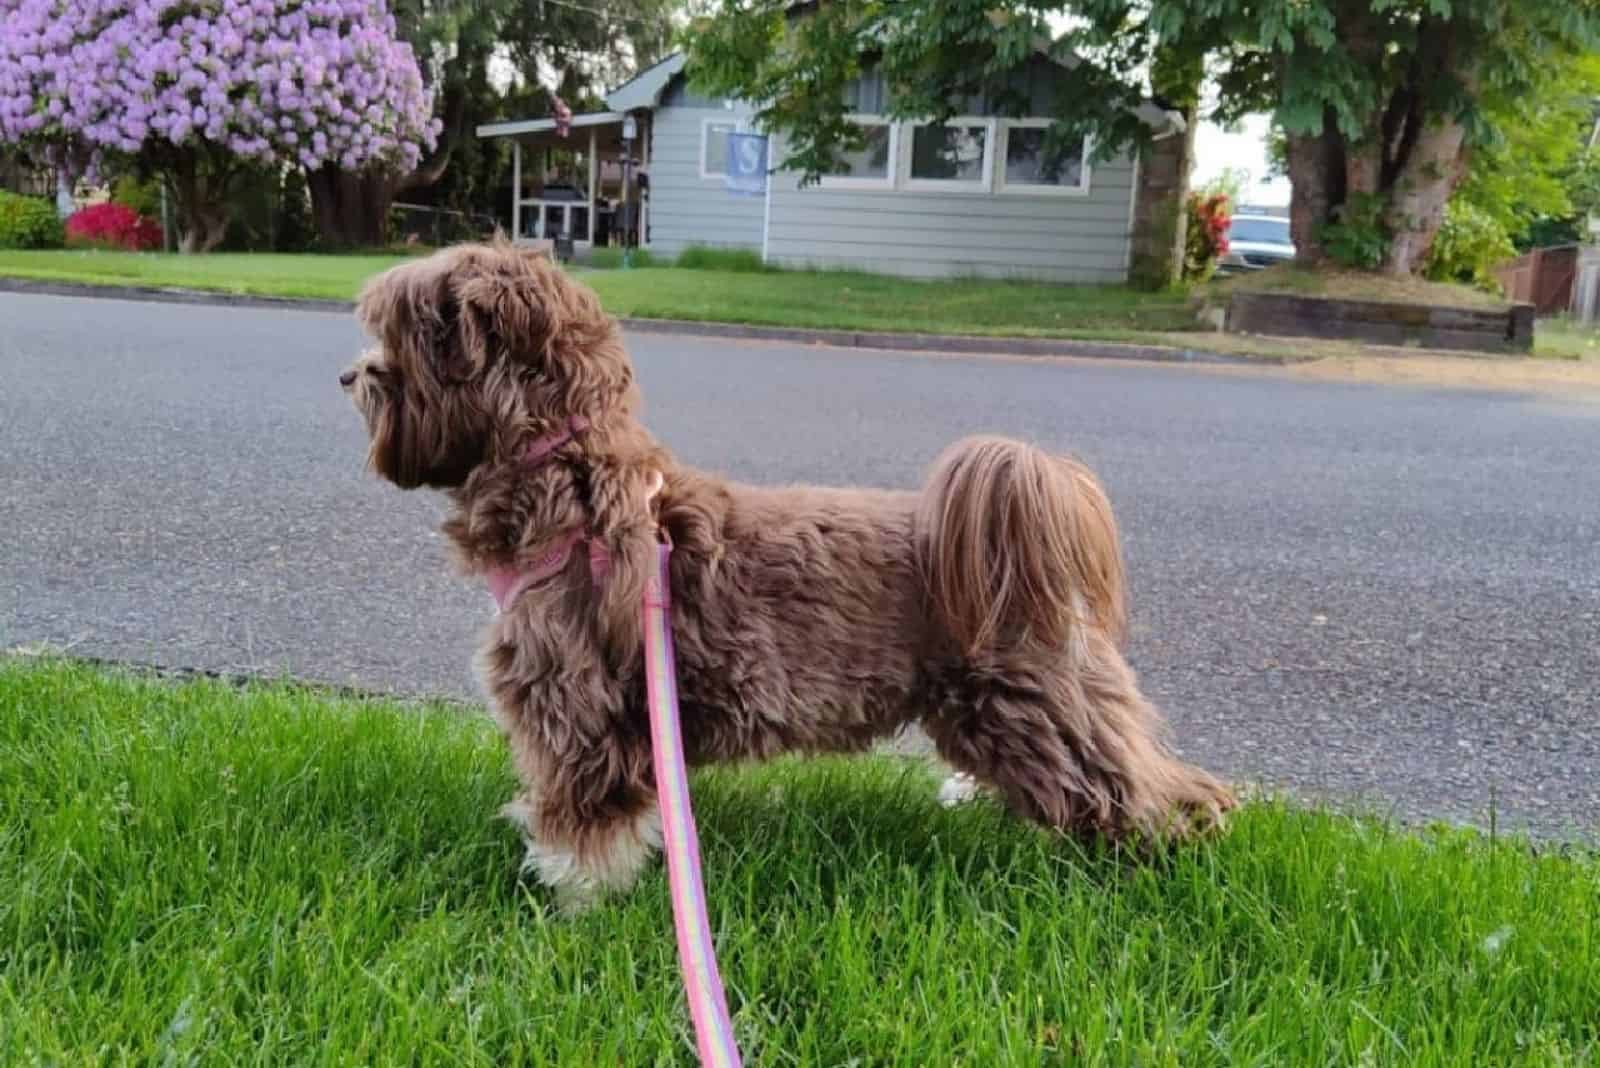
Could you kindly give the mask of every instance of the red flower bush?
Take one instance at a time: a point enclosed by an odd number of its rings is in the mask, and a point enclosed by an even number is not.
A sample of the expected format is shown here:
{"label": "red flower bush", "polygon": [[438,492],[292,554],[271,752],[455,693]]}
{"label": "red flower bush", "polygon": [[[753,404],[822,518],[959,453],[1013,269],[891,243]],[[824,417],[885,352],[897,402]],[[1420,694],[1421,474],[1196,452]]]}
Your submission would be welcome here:
{"label": "red flower bush", "polygon": [[1186,249],[1184,276],[1186,281],[1204,281],[1214,273],[1218,260],[1229,250],[1228,233],[1231,223],[1231,200],[1226,194],[1218,193],[1208,197],[1191,193],[1187,203],[1188,222],[1186,232]]}
{"label": "red flower bush", "polygon": [[146,251],[161,248],[163,233],[158,222],[121,203],[106,202],[87,207],[73,214],[66,222],[66,238],[69,245],[80,247],[92,247],[134,251]]}

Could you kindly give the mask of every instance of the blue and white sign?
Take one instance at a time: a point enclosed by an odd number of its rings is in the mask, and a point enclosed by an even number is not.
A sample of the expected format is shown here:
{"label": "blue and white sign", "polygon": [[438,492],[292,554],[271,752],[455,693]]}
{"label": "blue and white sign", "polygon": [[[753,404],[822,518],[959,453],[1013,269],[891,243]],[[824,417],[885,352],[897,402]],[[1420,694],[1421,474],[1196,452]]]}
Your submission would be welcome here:
{"label": "blue and white sign", "polygon": [[765,135],[737,132],[727,133],[725,189],[732,193],[746,195],[763,195],[766,190],[768,163],[768,139]]}

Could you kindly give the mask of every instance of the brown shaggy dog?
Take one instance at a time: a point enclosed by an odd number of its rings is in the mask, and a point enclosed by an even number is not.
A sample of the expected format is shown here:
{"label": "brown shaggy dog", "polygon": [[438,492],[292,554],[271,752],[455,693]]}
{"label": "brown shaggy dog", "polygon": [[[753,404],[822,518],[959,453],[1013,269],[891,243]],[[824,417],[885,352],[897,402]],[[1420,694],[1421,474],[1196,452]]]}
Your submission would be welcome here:
{"label": "brown shaggy dog", "polygon": [[[468,573],[484,575],[556,562],[556,571],[521,590],[488,627],[478,667],[526,791],[506,809],[524,826],[531,868],[571,907],[632,883],[659,841],[642,664],[640,599],[661,529],[672,541],[671,599],[686,750],[692,763],[760,759],[786,752],[855,752],[918,722],[944,758],[1023,816],[1060,831],[1178,837],[1215,824],[1233,803],[1227,788],[1162,747],[1158,712],[1142,697],[1118,647],[1124,626],[1123,575],[1116,527],[1106,496],[1086,468],[1021,443],[991,437],[961,441],[944,454],[921,492],[740,486],[680,465],[638,420],[639,396],[619,331],[593,293],[541,258],[502,244],[456,248],[391,269],[365,289],[358,316],[380,344],[340,378],[371,431],[370,466],[397,486],[442,488],[455,506],[444,528]],[[609,571],[593,576],[587,552],[562,553],[578,536],[609,556]]]}

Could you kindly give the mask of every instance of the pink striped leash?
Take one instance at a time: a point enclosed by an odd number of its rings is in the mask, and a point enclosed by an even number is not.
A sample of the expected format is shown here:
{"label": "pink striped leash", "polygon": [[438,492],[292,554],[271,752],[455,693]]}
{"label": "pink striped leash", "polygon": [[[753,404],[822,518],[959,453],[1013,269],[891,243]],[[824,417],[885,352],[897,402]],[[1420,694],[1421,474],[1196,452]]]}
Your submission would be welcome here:
{"label": "pink striped leash", "polygon": [[647,581],[642,607],[645,637],[646,675],[655,774],[662,820],[663,838],[681,968],[702,1065],[712,1068],[738,1068],[741,1064],[715,956],[706,907],[696,830],[692,814],[682,742],[669,607],[671,544],[659,545],[656,573]]}

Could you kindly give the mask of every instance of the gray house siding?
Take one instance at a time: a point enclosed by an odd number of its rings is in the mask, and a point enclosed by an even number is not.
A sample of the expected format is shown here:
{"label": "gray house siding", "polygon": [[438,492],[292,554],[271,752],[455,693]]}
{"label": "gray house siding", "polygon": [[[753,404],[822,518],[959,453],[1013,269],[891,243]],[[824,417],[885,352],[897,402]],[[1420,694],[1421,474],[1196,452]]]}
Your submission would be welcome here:
{"label": "gray house siding", "polygon": [[737,102],[731,110],[719,102],[688,93],[680,76],[669,88],[654,113],[650,165],[650,251],[675,257],[691,244],[761,250],[765,206],[762,198],[727,193],[720,178],[701,178],[701,137],[706,119],[747,119],[751,109]]}
{"label": "gray house siding", "polygon": [[1092,166],[1088,195],[1076,196],[840,189],[813,186],[802,189],[793,173],[773,176],[768,261],[796,267],[837,267],[929,278],[972,275],[1079,283],[1115,283],[1127,278],[1134,168],[1130,160],[1116,160]]}
{"label": "gray house siding", "polygon": [[[1088,193],[1081,195],[933,191],[925,189],[830,189],[824,184],[801,189],[796,174],[774,175],[768,253],[769,261],[790,266],[844,267],[919,277],[981,276],[1086,283],[1121,282],[1127,278],[1134,173],[1131,157],[1091,165]],[[1036,117],[1053,113],[1061,83],[1059,67],[1037,57],[1014,79],[1011,87]],[[848,105],[857,113],[882,114],[889,105],[889,94],[877,71],[868,71],[845,91]],[[994,116],[1003,110],[992,101],[972,97],[955,109],[966,116]]]}

